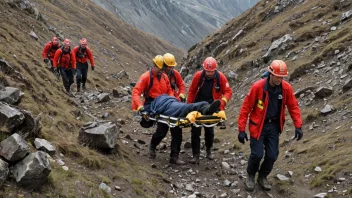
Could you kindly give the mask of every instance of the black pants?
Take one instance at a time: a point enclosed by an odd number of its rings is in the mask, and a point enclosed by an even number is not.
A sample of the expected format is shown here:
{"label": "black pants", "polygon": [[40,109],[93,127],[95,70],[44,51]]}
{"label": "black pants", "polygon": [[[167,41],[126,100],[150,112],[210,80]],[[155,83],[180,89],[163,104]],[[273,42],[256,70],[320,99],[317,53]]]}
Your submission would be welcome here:
{"label": "black pants", "polygon": [[[255,175],[259,171],[259,177],[267,177],[273,169],[273,166],[278,157],[279,153],[279,141],[280,125],[277,121],[277,123],[265,123],[262,130],[259,140],[251,137],[250,142],[251,153],[249,159],[247,169],[247,173],[250,175]],[[264,154],[265,150],[265,154],[264,161],[260,164],[260,162]],[[260,166],[260,170],[259,167]]]}
{"label": "black pants", "polygon": [[77,87],[80,87],[81,82],[83,84],[85,84],[86,83],[88,71],[88,62],[84,63],[81,63],[77,62],[76,65],[77,72],[76,73],[76,79]]}
{"label": "black pants", "polygon": [[[200,145],[201,127],[192,127],[191,132],[191,139],[192,151],[193,155],[198,155],[199,157],[200,151]],[[214,137],[214,127],[204,127],[204,133],[205,143],[206,149],[211,149],[213,145]]]}
{"label": "black pants", "polygon": [[[170,157],[178,157],[180,152],[180,149],[182,141],[182,129],[178,127],[173,127],[175,128],[170,128],[172,138],[171,143],[171,152]],[[163,123],[159,123],[158,121],[156,131],[153,135],[150,143],[152,148],[156,148],[157,146],[162,140],[166,135],[169,129],[169,126]]]}
{"label": "black pants", "polygon": [[74,81],[74,77],[73,72],[71,68],[67,68],[59,67],[60,73],[62,77],[63,83],[64,86],[66,91],[69,92],[70,90],[70,88]]}

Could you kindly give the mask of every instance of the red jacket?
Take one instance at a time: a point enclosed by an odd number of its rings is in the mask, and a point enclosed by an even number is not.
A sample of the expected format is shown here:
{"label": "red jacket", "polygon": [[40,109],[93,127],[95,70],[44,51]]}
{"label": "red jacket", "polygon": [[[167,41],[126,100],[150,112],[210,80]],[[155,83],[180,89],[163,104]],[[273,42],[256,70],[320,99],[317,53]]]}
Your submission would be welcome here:
{"label": "red jacket", "polygon": [[[76,60],[74,55],[71,49],[69,54],[63,54],[61,48],[56,51],[53,62],[53,67],[56,68],[56,67],[71,68],[76,69]],[[62,54],[62,56],[60,55]]]}
{"label": "red jacket", "polygon": [[[267,109],[269,101],[269,94],[267,88],[267,79],[263,79],[258,81],[253,84],[243,102],[240,112],[238,120],[238,128],[239,132],[244,132],[246,127],[247,120],[249,114],[249,129],[251,137],[258,139],[260,138],[261,132],[263,127]],[[285,121],[285,106],[287,106],[289,112],[293,120],[294,124],[296,128],[302,128],[302,123],[299,106],[293,92],[291,85],[287,82],[283,80],[281,84],[282,88],[282,103],[280,117],[280,129],[282,132]],[[263,94],[265,91],[265,99],[263,99]]]}
{"label": "red jacket", "polygon": [[[86,47],[86,49],[82,54],[81,52],[83,51],[78,49],[81,47],[77,46],[75,48],[74,46],[73,52],[76,59],[76,62],[81,63],[86,63],[88,60],[89,58],[92,67],[94,67],[95,66],[94,61],[94,59],[91,51],[90,48]],[[83,57],[79,57],[80,53]]]}
{"label": "red jacket", "polygon": [[60,44],[58,44],[55,46],[53,46],[53,42],[50,42],[46,44],[42,52],[42,55],[43,59],[48,58],[51,60],[55,59],[54,58],[55,52],[60,48]]}
{"label": "red jacket", "polygon": [[[215,86],[217,84],[217,80],[218,79],[214,78],[214,83],[213,89],[208,91],[212,91],[212,95],[214,100],[220,99],[222,102],[221,103],[220,110],[224,110],[225,108],[226,103],[230,100],[232,95],[232,90],[228,83],[227,79],[223,73],[218,71],[219,76],[220,90],[219,92],[216,91]],[[188,103],[192,103],[194,102],[199,90],[198,86],[201,79],[203,79],[203,82],[201,82],[200,87],[202,87],[204,82],[204,78],[202,78],[203,71],[199,71],[194,74],[193,79],[189,88],[188,97]],[[223,99],[222,101],[223,97],[226,101],[226,102]]]}
{"label": "red jacket", "polygon": [[[132,92],[132,110],[137,110],[139,106],[143,106],[144,102],[145,101],[141,101],[141,94],[147,92],[149,87],[150,81],[150,70],[148,70],[148,71],[141,75]],[[163,94],[167,94],[171,96],[173,96],[173,92],[170,86],[170,83],[168,78],[166,74],[162,73],[162,75],[160,78],[160,82],[157,76],[155,74],[153,68],[152,70],[153,84],[149,91],[148,96],[152,98],[155,98]]]}
{"label": "red jacket", "polygon": [[[185,84],[180,73],[177,71],[173,69],[172,74],[169,75],[169,79],[170,83],[173,93],[174,96],[179,100],[180,100],[179,96],[180,94],[184,94],[185,96]],[[172,84],[176,85],[177,89],[177,90],[173,88]]]}

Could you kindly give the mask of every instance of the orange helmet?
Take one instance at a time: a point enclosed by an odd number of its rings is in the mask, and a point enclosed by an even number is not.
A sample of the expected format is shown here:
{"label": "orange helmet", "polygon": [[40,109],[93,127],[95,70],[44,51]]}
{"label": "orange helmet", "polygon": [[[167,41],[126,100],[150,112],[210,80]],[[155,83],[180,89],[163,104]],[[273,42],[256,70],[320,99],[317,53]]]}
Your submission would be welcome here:
{"label": "orange helmet", "polygon": [[57,37],[53,37],[52,40],[53,45],[57,45],[58,43],[58,38]]}
{"label": "orange helmet", "polygon": [[66,38],[63,43],[64,46],[69,46],[70,48],[71,44],[70,40]]}
{"label": "orange helmet", "polygon": [[287,67],[285,62],[281,60],[274,60],[270,65],[269,67],[268,65],[268,71],[272,74],[279,77],[287,77],[288,75]]}
{"label": "orange helmet", "polygon": [[82,38],[80,41],[80,44],[83,45],[87,45],[88,43],[86,38]]}
{"label": "orange helmet", "polygon": [[212,57],[207,57],[203,63],[203,69],[206,71],[215,71],[217,67],[217,61]]}

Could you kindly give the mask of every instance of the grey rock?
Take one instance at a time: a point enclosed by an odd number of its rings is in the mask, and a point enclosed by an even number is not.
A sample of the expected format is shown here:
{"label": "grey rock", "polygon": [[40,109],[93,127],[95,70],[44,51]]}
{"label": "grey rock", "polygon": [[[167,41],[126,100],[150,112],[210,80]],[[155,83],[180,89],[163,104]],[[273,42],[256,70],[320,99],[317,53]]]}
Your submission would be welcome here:
{"label": "grey rock", "polygon": [[331,87],[320,87],[316,90],[315,95],[320,98],[325,98],[329,96],[333,93],[333,88]]}
{"label": "grey rock", "polygon": [[22,124],[18,127],[17,132],[19,134],[24,138],[33,137],[38,137],[41,131],[42,127],[40,120],[41,118],[39,114],[35,119],[32,115],[31,112],[25,110],[21,110],[21,112],[24,116],[24,120]]}
{"label": "grey rock", "polygon": [[14,134],[4,140],[0,143],[0,156],[1,156],[8,161],[13,162],[15,162],[22,159],[28,154],[29,154],[29,148],[27,144],[23,138],[19,135],[16,133],[14,133]]}
{"label": "grey rock", "polygon": [[4,161],[1,158],[0,161],[0,188],[2,185],[6,180],[9,174],[9,170],[8,163]]}
{"label": "grey rock", "polygon": [[343,91],[344,92],[345,92],[352,88],[352,78],[351,78],[347,80],[346,80],[342,89]]}
{"label": "grey rock", "polygon": [[110,100],[110,95],[107,93],[102,93],[97,96],[98,98],[98,102],[102,103],[106,102]]}
{"label": "grey rock", "polygon": [[336,26],[332,26],[330,29],[332,31],[334,31],[338,28]]}
{"label": "grey rock", "polygon": [[15,165],[13,169],[13,175],[17,183],[21,186],[32,189],[36,189],[42,186],[42,185],[47,179],[47,178],[51,171],[50,163],[45,152],[39,151],[36,152],[31,154]]}
{"label": "grey rock", "polygon": [[118,87],[114,89],[113,90],[113,97],[121,98],[125,96],[128,96],[129,94],[128,90],[127,90],[122,87]]}
{"label": "grey rock", "polygon": [[55,147],[48,141],[44,139],[36,138],[34,142],[36,149],[43,151],[51,155],[55,155],[56,151]]}
{"label": "grey rock", "polygon": [[231,190],[235,195],[236,193],[236,195],[240,193],[241,189],[233,189]]}
{"label": "grey rock", "polygon": [[333,111],[333,107],[330,105],[325,105],[325,106],[321,111],[322,114],[327,114]]}
{"label": "grey rock", "polygon": [[314,198],[323,198],[327,196],[327,193],[321,193],[314,195]]}
{"label": "grey rock", "polygon": [[223,198],[228,197],[228,194],[227,193],[223,193],[219,196]]}
{"label": "grey rock", "polygon": [[194,189],[192,184],[186,184],[185,190],[190,192],[194,192]]}
{"label": "grey rock", "polygon": [[121,187],[119,186],[115,186],[115,188],[117,191],[121,191]]}
{"label": "grey rock", "polygon": [[24,116],[20,111],[2,102],[0,102],[0,131],[7,132],[12,132],[12,130],[18,127],[23,122],[25,117]]}
{"label": "grey rock", "polygon": [[271,45],[266,53],[263,57],[264,58],[269,57],[271,56],[271,52],[276,49],[292,40],[292,38],[290,34],[287,34],[285,35],[279,39],[274,41]]}
{"label": "grey rock", "polygon": [[231,40],[233,41],[238,40],[236,39],[244,33],[244,31],[242,29],[238,31],[235,36],[233,36]]}
{"label": "grey rock", "polygon": [[230,169],[230,165],[226,162],[222,162],[222,168],[225,170],[229,170]]}
{"label": "grey rock", "polygon": [[116,125],[111,123],[112,122],[108,122],[104,123],[101,123],[92,125],[95,127],[82,127],[79,132],[79,136],[78,138],[79,142],[89,146],[90,147],[102,149],[112,149],[115,147],[119,133],[119,130]]}
{"label": "grey rock", "polygon": [[317,166],[318,167],[315,167],[314,171],[317,172],[321,172],[322,171],[321,167]]}
{"label": "grey rock", "polygon": [[103,190],[109,194],[111,194],[111,189],[107,184],[103,183],[102,182],[99,186],[99,189]]}
{"label": "grey rock", "polygon": [[229,187],[231,186],[231,182],[230,181],[226,179],[224,182],[224,186]]}
{"label": "grey rock", "polygon": [[342,21],[346,20],[352,16],[352,10],[350,10],[348,11],[343,13],[341,18],[341,22]]}
{"label": "grey rock", "polygon": [[283,175],[279,174],[277,174],[276,177],[281,181],[289,181],[289,178]]}
{"label": "grey rock", "polygon": [[38,37],[36,33],[32,31],[30,31],[29,35],[36,40],[38,40]]}
{"label": "grey rock", "polygon": [[2,101],[9,104],[17,104],[23,95],[23,94],[18,88],[10,87],[5,87],[2,91],[0,88],[0,101]]}

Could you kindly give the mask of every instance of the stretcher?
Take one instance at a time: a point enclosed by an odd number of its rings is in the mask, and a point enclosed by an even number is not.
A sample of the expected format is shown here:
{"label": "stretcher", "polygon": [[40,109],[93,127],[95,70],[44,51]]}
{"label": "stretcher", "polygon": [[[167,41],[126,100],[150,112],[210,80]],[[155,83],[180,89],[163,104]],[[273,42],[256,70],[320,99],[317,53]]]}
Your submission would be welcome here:
{"label": "stretcher", "polygon": [[221,111],[212,115],[202,115],[198,112],[194,111],[189,113],[186,117],[173,117],[160,114],[161,115],[155,115],[151,116],[146,112],[138,113],[140,114],[136,117],[140,120],[144,119],[148,121],[152,121],[166,124],[171,128],[176,127],[184,128],[193,126],[196,127],[212,127],[219,126],[221,130],[226,128],[225,122],[226,118],[225,112]]}

